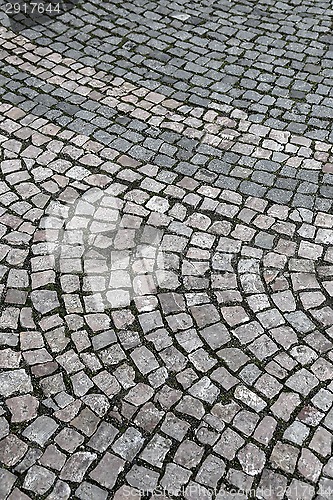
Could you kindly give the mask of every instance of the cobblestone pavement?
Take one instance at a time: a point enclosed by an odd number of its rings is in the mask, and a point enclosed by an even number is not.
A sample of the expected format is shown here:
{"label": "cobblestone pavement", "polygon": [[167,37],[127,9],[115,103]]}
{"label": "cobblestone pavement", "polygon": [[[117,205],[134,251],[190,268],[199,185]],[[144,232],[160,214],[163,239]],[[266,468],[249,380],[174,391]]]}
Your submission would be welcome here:
{"label": "cobblestone pavement", "polygon": [[75,3],[50,20],[9,19],[1,13],[0,82],[0,139],[1,149],[0,216],[1,317],[0,324],[0,499],[105,500],[179,498],[187,500],[258,499],[320,500],[333,498],[333,350],[333,211],[333,158],[332,154],[333,70],[332,4],[326,0],[252,1],[241,0],[160,2],[139,0],[129,3],[117,1]]}

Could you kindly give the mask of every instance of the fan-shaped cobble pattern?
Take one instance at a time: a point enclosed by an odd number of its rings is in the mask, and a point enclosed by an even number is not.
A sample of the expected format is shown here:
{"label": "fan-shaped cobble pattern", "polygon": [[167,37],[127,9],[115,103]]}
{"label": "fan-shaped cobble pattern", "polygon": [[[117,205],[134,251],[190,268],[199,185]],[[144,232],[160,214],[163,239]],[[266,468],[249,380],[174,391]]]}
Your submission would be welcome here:
{"label": "fan-shaped cobble pattern", "polygon": [[255,8],[245,1],[162,4],[138,2],[131,4],[74,4],[50,19],[3,18],[0,72],[1,77],[0,286],[0,499],[95,499],[156,498],[212,499],[328,499],[333,496],[332,447],[333,417],[332,357],[333,223],[332,206],[331,65],[329,4],[260,2]]}

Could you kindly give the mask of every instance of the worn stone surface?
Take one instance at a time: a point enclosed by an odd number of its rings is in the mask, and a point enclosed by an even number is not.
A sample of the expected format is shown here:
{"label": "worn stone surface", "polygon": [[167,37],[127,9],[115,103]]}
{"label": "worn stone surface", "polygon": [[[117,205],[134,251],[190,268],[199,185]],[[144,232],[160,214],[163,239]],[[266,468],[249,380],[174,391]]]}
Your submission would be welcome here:
{"label": "worn stone surface", "polygon": [[333,487],[332,445],[333,441],[333,317],[332,304],[333,282],[332,26],[331,5],[325,0],[286,3],[260,0],[253,5],[242,0],[213,2],[105,2],[62,3],[58,13],[1,14],[0,101],[0,442],[0,497],[9,499],[42,498],[53,500],[181,497],[186,500],[219,498],[310,499],[330,498]]}

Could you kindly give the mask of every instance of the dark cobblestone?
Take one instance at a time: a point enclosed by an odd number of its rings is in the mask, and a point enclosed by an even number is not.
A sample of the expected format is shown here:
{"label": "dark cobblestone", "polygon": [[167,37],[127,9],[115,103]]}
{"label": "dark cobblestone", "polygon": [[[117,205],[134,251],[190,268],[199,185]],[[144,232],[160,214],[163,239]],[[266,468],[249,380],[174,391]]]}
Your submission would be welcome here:
{"label": "dark cobblestone", "polygon": [[224,0],[210,5],[200,2],[160,3],[70,3],[50,19],[1,16],[0,101],[0,297],[0,498],[101,499],[146,498],[142,490],[152,490],[151,500],[164,488],[166,497],[190,499],[221,497],[242,499],[254,497],[300,499],[326,498],[332,484],[333,402],[332,373],[333,284],[332,149],[331,11],[328,1],[283,4],[260,0],[256,6]]}

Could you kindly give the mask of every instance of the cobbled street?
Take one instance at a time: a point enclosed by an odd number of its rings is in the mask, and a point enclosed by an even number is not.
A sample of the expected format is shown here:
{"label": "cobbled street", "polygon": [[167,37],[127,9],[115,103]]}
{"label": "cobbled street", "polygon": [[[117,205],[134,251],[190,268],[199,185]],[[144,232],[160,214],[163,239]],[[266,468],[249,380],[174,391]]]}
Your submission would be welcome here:
{"label": "cobbled street", "polygon": [[14,15],[5,2],[0,7],[0,296],[0,500],[46,499],[50,500],[165,499],[204,500],[320,500],[333,499],[333,207],[333,10],[329,0],[234,0],[73,2],[60,5],[60,13],[29,16],[22,10]]}

